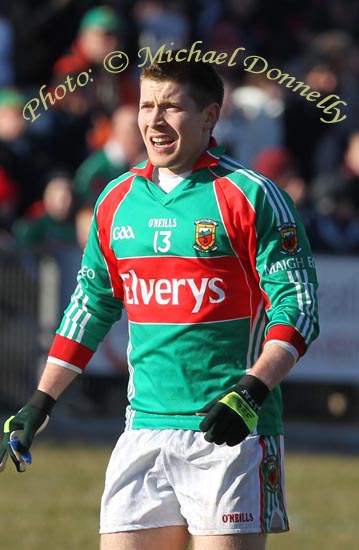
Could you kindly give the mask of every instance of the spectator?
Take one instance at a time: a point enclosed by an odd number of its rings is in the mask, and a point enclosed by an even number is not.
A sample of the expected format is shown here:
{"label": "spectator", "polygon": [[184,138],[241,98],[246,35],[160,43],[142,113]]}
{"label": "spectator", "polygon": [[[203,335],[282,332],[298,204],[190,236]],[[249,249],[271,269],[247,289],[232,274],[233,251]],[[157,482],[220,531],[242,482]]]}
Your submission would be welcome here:
{"label": "spectator", "polygon": [[99,194],[108,182],[126,171],[132,166],[143,160],[142,156],[144,152],[142,139],[137,124],[137,108],[132,105],[124,105],[116,110],[111,119],[111,132],[109,138],[102,149],[95,152],[88,158],[83,163],[76,172],[73,182],[73,188],[76,194],[82,203],[94,205]]}
{"label": "spectator", "polygon": [[5,88],[0,91],[0,139],[5,142],[12,143],[22,137],[25,129],[25,122],[21,113],[21,109],[24,103],[24,98],[21,93],[13,88]]}
{"label": "spectator", "polygon": [[121,48],[121,41],[118,34],[123,28],[124,22],[110,6],[99,6],[88,11],[82,19],[77,37],[72,46],[70,53],[59,59],[54,66],[54,76],[53,81],[54,85],[65,80],[68,75],[77,75],[83,71],[88,72],[90,68],[92,81],[85,86],[79,87],[71,94],[67,94],[61,103],[62,108],[77,112],[100,113],[109,115],[118,105],[137,101],[138,93],[127,71],[117,74],[104,70],[103,61],[107,54]]}
{"label": "spectator", "polygon": [[306,184],[303,178],[299,177],[295,163],[293,158],[289,151],[283,147],[265,149],[254,159],[253,168],[260,172],[274,182],[280,187],[286,191],[292,199],[297,208],[300,208],[304,203],[306,199]]}
{"label": "spectator", "polygon": [[14,77],[14,68],[11,61],[11,57],[13,45],[13,31],[9,22],[7,19],[0,16],[0,86],[9,86],[13,85]]}
{"label": "spectator", "polygon": [[229,148],[229,153],[233,155],[246,165],[251,167],[254,159],[264,148],[280,146],[283,141],[283,114],[284,106],[283,102],[272,89],[268,87],[265,77],[260,77],[253,80],[249,78],[243,85],[233,88],[233,85],[227,83],[226,89],[227,95],[224,112],[215,130],[215,137]]}
{"label": "spectator", "polygon": [[75,81],[79,73],[84,72],[92,77],[84,87],[77,86],[71,93],[67,93],[61,101],[57,102],[53,111],[55,128],[55,140],[56,162],[61,165],[67,166],[69,170],[75,171],[88,155],[91,150],[103,146],[108,136],[110,115],[120,104],[135,102],[138,95],[128,71],[118,74],[112,73],[104,69],[103,63],[105,56],[112,51],[122,48],[119,38],[119,32],[123,27],[123,22],[112,8],[108,6],[99,6],[88,11],[82,19],[77,37],[69,53],[58,60],[54,67],[52,84],[54,87],[64,82],[69,77],[74,77]]}
{"label": "spectator", "polygon": [[43,252],[53,252],[60,247],[74,244],[76,236],[73,216],[74,202],[73,194],[71,186],[71,179],[68,174],[59,172],[52,174],[49,178],[44,190],[42,202],[33,204],[29,210],[26,217],[20,219],[13,225],[13,232],[19,243],[28,247],[29,246],[38,251]]}
{"label": "spectator", "polygon": [[0,165],[19,190],[19,199],[17,215],[21,214],[32,202],[41,196],[39,182],[43,172],[47,170],[51,161],[48,146],[42,140],[28,135],[26,123],[22,116],[22,108],[25,102],[23,95],[16,88],[5,88],[0,91]]}
{"label": "spectator", "polygon": [[13,36],[12,45],[13,71],[14,83],[18,86],[32,89],[49,82],[54,63],[70,45],[76,33],[80,19],[84,13],[93,2],[93,0],[54,0],[50,2],[46,0],[16,0],[16,2],[2,2],[1,11],[11,27]]}
{"label": "spectator", "polygon": [[359,132],[355,132],[350,136],[344,155],[344,162],[341,168],[335,173],[322,174],[312,182],[311,193],[315,211],[310,230],[310,234],[315,236],[314,242],[316,250],[325,252],[349,254],[354,253],[359,254]]}
{"label": "spectator", "polygon": [[[296,75],[298,81],[302,81],[321,94],[321,98],[333,96],[332,102],[337,98],[345,103],[339,103],[341,113],[346,115],[346,119],[334,124],[322,122],[323,111],[319,111],[314,105],[299,94],[288,90],[285,100],[285,143],[298,161],[301,176],[307,181],[311,181],[322,173],[336,171],[341,161],[341,148],[343,142],[356,127],[359,112],[358,95],[358,85],[350,71],[356,64],[352,38],[346,32],[333,31],[320,34],[311,40],[299,58],[289,62],[286,72]],[[324,120],[331,120],[334,115],[324,114]]]}
{"label": "spectator", "polygon": [[90,206],[84,205],[86,206],[82,206],[76,210],[75,218],[76,238],[80,248],[82,251],[85,247],[87,242],[89,231],[90,225],[92,220],[93,212],[93,208]]}
{"label": "spectator", "polygon": [[180,2],[174,2],[169,4],[162,0],[140,0],[135,3],[134,10],[134,17],[137,24],[139,37],[138,40],[140,48],[145,47],[149,47],[154,53],[161,45],[166,44],[167,49],[186,47],[190,33],[189,21],[182,12]]}
{"label": "spectator", "polygon": [[10,229],[11,223],[14,218],[19,197],[18,190],[15,184],[6,172],[4,168],[0,165],[0,230],[6,230]]}

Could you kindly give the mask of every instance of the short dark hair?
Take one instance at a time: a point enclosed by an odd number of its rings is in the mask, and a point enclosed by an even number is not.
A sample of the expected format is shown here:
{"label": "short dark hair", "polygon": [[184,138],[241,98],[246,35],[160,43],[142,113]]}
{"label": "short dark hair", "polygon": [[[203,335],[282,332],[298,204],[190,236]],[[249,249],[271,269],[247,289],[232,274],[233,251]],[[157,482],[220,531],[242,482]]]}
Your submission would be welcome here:
{"label": "short dark hair", "polygon": [[[213,102],[218,103],[220,107],[222,106],[224,93],[223,81],[213,67],[211,63],[191,61],[177,61],[173,58],[171,61],[155,62],[145,67],[142,71],[141,76],[141,81],[146,78],[160,81],[171,80],[181,84],[188,84],[190,89],[190,94],[200,111]],[[174,55],[177,50],[173,50]]]}

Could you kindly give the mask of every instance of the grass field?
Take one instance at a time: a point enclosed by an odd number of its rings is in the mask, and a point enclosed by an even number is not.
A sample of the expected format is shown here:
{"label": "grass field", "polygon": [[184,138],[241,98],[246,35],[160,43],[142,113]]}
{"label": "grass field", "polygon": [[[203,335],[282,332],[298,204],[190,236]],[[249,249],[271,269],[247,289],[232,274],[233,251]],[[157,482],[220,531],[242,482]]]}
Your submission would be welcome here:
{"label": "grass field", "polygon": [[[111,449],[107,447],[78,447],[68,446],[56,447],[37,443],[34,447],[34,463],[25,474],[17,474],[11,462],[0,476],[0,511],[1,525],[0,550],[19,548],[26,550],[98,550],[98,515],[105,470]],[[357,546],[359,535],[359,462],[357,457],[288,453],[286,457],[287,481],[287,497],[292,528],[289,534],[275,535],[269,538],[268,550],[354,550]]]}

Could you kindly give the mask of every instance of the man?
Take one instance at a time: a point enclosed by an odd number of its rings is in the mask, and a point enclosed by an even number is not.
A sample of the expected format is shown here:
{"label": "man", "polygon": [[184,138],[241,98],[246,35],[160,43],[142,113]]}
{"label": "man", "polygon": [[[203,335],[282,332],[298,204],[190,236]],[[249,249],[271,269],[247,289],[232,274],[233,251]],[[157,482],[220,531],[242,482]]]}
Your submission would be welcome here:
{"label": "man", "polygon": [[[315,270],[307,239],[289,198],[271,182],[227,157],[211,136],[219,116],[223,95],[222,82],[209,64],[173,61],[151,65],[142,72],[139,125],[150,159],[110,183],[99,197],[75,292],[56,335],[37,391],[24,409],[5,423],[3,454],[6,448],[19,468],[36,430],[41,428],[59,395],[83,368],[113,322],[118,319],[125,304],[129,319],[129,403],[125,432],[119,439],[108,466],[101,512],[101,550],[185,550],[190,532],[194,550],[264,550],[267,533],[288,530],[283,481],[281,403],[279,384],[318,333]],[[16,456],[7,443],[12,430],[24,430]]]}

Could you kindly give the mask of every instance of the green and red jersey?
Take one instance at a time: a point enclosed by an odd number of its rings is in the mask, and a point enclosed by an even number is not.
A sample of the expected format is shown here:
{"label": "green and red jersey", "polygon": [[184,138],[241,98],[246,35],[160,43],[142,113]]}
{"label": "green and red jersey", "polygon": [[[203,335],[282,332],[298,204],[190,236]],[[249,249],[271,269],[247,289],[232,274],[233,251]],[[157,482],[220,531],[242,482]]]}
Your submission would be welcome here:
{"label": "green and red jersey", "polygon": [[[126,306],[129,322],[128,362],[130,374],[128,392],[127,429],[147,428],[154,429],[174,428],[198,430],[201,419],[195,412],[220,393],[232,387],[253,365],[266,342],[277,341],[301,356],[319,332],[316,293],[317,283],[313,257],[303,226],[289,197],[273,183],[258,173],[247,169],[223,153],[225,148],[214,145],[202,155],[191,173],[171,193],[166,193],[153,182],[154,168],[148,160],[110,183],[98,198],[91,229],[78,277],[78,283],[49,353],[49,360],[81,372],[112,324],[121,317],[122,308]],[[261,409],[257,432],[266,435],[282,433],[280,387],[273,390]]]}

